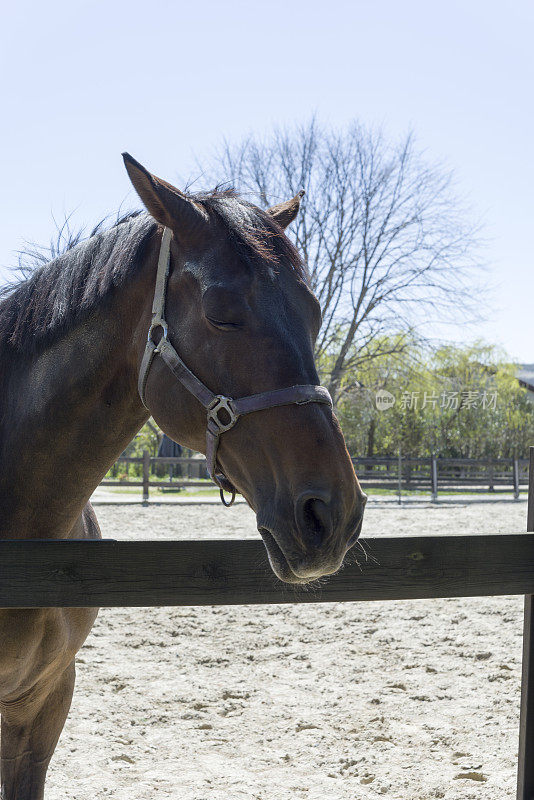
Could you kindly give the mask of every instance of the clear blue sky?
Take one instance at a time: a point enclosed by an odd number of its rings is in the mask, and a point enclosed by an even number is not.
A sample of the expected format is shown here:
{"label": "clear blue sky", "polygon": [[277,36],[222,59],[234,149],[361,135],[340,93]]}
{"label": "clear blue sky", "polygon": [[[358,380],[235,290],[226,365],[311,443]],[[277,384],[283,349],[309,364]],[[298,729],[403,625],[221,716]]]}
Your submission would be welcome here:
{"label": "clear blue sky", "polygon": [[119,154],[125,149],[169,181],[198,174],[194,159],[210,153],[223,136],[236,141],[246,134],[305,120],[315,111],[323,122],[341,125],[355,116],[369,124],[382,124],[393,137],[413,128],[431,158],[442,159],[456,171],[461,191],[486,223],[488,279],[496,288],[489,322],[474,331],[451,331],[455,339],[480,335],[502,345],[518,360],[534,362],[534,271],[530,231],[533,219],[534,65],[533,57],[534,5],[530,0],[506,3],[482,0],[348,2],[308,0],[248,2],[89,1],[36,3],[20,1],[4,8],[0,38],[2,101],[0,152],[4,198],[0,227],[0,281],[25,239],[46,243],[53,229],[52,218],[76,209],[75,221],[92,223],[124,202],[135,207]]}

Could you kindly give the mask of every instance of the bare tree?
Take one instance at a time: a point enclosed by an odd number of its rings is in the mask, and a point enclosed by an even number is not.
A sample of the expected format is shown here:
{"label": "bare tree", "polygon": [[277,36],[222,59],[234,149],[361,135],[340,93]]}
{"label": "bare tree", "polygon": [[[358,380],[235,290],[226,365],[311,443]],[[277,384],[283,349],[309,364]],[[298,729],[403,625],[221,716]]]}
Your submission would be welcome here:
{"label": "bare tree", "polygon": [[389,143],[381,132],[353,123],[344,133],[323,128],[314,119],[308,124],[288,131],[277,130],[266,140],[250,137],[235,147],[225,142],[214,160],[214,177],[231,182],[253,201],[268,207],[305,189],[302,209],[290,233],[308,265],[312,286],[322,306],[323,324],[317,343],[317,355],[335,401],[354,386],[358,366],[365,360],[387,354],[393,342],[396,353],[403,347],[404,335],[413,342],[414,330],[424,322],[464,319],[474,311],[472,283],[476,237],[475,228],[466,221],[468,216],[453,196],[452,175],[437,164],[428,164],[416,149],[411,133],[398,143]]}

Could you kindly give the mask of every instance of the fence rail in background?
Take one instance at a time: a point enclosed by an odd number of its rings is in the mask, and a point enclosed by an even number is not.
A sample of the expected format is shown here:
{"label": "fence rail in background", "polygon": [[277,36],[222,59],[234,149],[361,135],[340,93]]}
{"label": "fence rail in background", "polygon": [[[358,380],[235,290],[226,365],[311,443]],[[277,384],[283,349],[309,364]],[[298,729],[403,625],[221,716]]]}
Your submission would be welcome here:
{"label": "fence rail in background", "polygon": [[[104,479],[99,486],[106,487],[142,487],[142,503],[149,503],[150,487],[177,491],[190,488],[216,488],[214,483],[209,479],[205,458],[171,457],[151,457],[146,449],[141,457],[119,457],[110,471],[113,477]],[[134,480],[130,477],[132,464],[134,468]]]}
{"label": "fence rail in background", "polygon": [[528,486],[528,459],[468,459],[433,457],[424,458],[398,457],[354,457],[353,461],[357,474],[364,488],[375,489],[383,488],[408,490],[428,490],[432,495],[433,499],[437,499],[439,490],[467,490],[477,493],[483,491],[513,491],[515,497],[519,498],[520,488]]}
{"label": "fence rail in background", "polygon": [[[364,489],[386,489],[398,491],[399,497],[403,491],[428,491],[436,502],[439,491],[462,490],[476,493],[488,491],[494,492],[513,491],[515,499],[519,498],[521,487],[528,486],[528,459],[487,459],[415,458],[394,456],[390,457],[356,457],[352,459],[361,484]],[[204,489],[216,488],[209,478],[205,458],[169,457],[151,457],[145,450],[142,457],[120,457],[110,472],[114,477],[103,480],[101,486],[143,487],[143,502],[149,502],[150,488],[159,488],[165,490]],[[134,474],[131,480],[132,466]]]}

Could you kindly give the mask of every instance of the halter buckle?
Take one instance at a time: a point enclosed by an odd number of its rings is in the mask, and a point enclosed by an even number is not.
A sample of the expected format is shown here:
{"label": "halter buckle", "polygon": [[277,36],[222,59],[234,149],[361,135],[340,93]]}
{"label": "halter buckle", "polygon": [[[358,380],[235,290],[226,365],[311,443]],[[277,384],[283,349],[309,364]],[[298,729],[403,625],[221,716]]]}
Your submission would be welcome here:
{"label": "halter buckle", "polygon": [[[207,416],[208,424],[211,420],[216,427],[219,434],[231,429],[237,421],[240,415],[235,411],[232,399],[218,394],[211,402],[207,408]],[[226,422],[218,416],[221,411],[227,413],[229,420]]]}

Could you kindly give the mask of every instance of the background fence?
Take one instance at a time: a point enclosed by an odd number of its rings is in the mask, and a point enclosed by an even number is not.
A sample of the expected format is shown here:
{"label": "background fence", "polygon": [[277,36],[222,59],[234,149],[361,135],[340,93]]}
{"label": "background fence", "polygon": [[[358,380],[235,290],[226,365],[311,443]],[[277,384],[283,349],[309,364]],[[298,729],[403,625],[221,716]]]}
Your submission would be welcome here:
{"label": "background fence", "polygon": [[[437,501],[439,491],[497,492],[512,491],[518,499],[521,487],[528,486],[528,459],[459,459],[434,457],[424,458],[396,457],[356,457],[352,459],[363,489],[384,489],[395,490],[400,494],[407,491],[425,491],[430,493],[433,499]],[[209,479],[205,458],[167,457],[151,457],[147,450],[142,457],[120,457],[101,486],[127,486],[143,488],[143,501],[148,503],[151,486],[164,490],[175,490],[216,487]]]}

